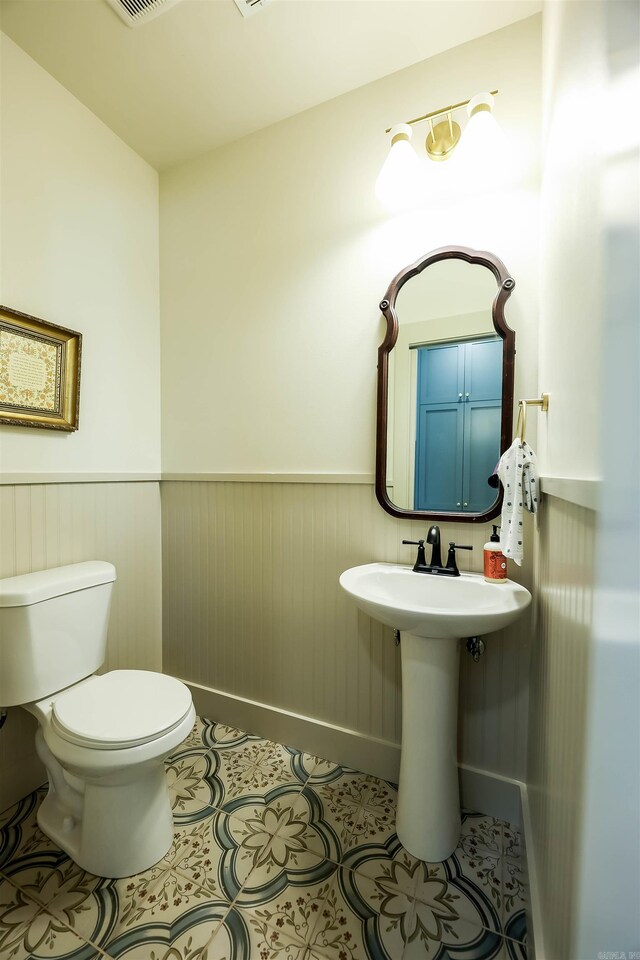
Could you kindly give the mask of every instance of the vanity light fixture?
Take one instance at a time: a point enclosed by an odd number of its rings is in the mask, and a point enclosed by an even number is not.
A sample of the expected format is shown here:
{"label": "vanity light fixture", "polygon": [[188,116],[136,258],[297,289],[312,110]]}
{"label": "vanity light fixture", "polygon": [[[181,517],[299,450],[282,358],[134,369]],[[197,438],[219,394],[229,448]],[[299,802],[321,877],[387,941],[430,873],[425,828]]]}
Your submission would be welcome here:
{"label": "vanity light fixture", "polygon": [[[387,129],[386,133],[391,135],[391,148],[376,182],[376,195],[385,202],[397,207],[400,194],[402,199],[408,195],[414,201],[423,199],[426,194],[427,183],[423,165],[411,145],[412,129],[414,125],[426,122],[429,126],[425,144],[427,156],[434,161],[444,161],[452,156],[459,142],[465,143],[468,138],[476,142],[486,152],[490,135],[497,126],[492,114],[494,97],[499,92],[495,90],[490,93],[481,93],[472,98],[434,111]],[[453,119],[453,114],[466,107],[469,117],[463,138],[460,124]],[[469,153],[476,153],[473,144],[469,144]]]}
{"label": "vanity light fixture", "polygon": [[410,143],[413,131],[409,124],[403,123],[390,128],[391,138],[391,147],[376,181],[375,191],[379,199],[395,207],[403,207],[417,199],[421,199],[424,188],[424,180],[421,162]]}
{"label": "vanity light fixture", "polygon": [[461,176],[470,181],[475,180],[490,179],[492,170],[496,170],[496,161],[500,161],[501,156],[500,131],[493,114],[494,96],[489,93],[482,93],[473,97],[467,105],[468,120],[465,128],[465,132],[456,159],[456,165],[460,171]]}

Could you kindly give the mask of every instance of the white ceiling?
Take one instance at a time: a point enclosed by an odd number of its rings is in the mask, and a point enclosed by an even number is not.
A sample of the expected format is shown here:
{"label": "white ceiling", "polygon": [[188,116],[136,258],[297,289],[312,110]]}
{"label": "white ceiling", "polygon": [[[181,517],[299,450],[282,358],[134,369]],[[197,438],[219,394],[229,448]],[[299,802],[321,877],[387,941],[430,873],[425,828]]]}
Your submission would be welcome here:
{"label": "white ceiling", "polygon": [[542,0],[275,0],[250,18],[244,19],[232,0],[182,0],[157,18],[133,29],[124,24],[104,0],[0,0],[0,26],[11,38],[158,170],[205,152],[455,46],[539,12]]}

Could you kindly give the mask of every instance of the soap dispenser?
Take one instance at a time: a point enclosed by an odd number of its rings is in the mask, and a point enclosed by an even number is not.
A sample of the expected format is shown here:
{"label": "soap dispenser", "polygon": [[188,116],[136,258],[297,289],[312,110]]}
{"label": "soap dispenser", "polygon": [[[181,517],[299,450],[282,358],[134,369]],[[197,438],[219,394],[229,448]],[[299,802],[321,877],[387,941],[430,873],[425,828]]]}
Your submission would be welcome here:
{"label": "soap dispenser", "polygon": [[493,525],[493,532],[489,540],[484,546],[484,579],[489,582],[496,583],[503,583],[507,581],[507,560],[501,551],[497,525]]}

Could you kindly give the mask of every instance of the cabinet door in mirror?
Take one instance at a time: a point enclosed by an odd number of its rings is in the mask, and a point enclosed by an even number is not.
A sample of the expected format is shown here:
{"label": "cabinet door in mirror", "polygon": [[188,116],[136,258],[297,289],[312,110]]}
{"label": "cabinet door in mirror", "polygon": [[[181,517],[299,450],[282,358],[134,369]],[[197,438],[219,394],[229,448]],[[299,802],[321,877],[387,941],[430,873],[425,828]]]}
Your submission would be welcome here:
{"label": "cabinet door in mirror", "polygon": [[511,441],[515,336],[504,319],[504,305],[515,285],[503,263],[492,254],[461,247],[446,247],[432,252],[396,275],[380,305],[388,323],[385,339],[379,349],[376,475],[376,495],[386,511],[398,517],[484,522],[500,513],[501,491],[488,483],[499,458]]}

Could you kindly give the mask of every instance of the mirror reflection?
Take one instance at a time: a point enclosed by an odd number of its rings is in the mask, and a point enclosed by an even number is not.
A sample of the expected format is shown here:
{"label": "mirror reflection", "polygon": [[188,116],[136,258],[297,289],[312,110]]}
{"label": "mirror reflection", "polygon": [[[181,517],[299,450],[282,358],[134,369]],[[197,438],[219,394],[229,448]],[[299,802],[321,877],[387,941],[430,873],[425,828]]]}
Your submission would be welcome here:
{"label": "mirror reflection", "polygon": [[[397,339],[388,354],[386,425],[386,466],[385,487],[389,505],[404,511],[436,514],[485,515],[498,501],[498,489],[488,484],[501,453],[504,342],[494,324],[492,307],[501,283],[487,265],[449,257],[429,264],[422,272],[410,277],[400,288],[396,295]],[[514,281],[508,280],[509,293]]]}

